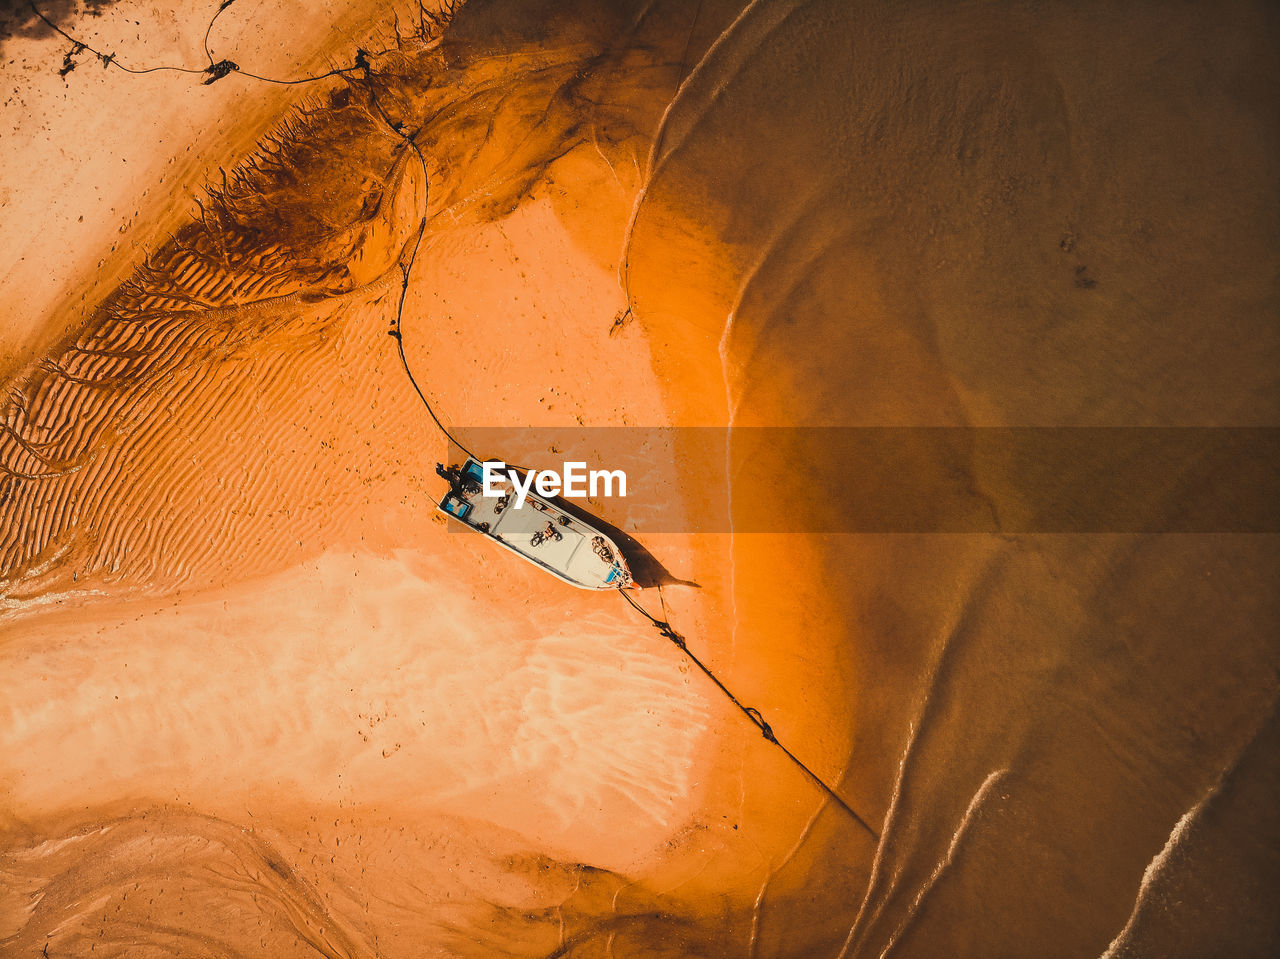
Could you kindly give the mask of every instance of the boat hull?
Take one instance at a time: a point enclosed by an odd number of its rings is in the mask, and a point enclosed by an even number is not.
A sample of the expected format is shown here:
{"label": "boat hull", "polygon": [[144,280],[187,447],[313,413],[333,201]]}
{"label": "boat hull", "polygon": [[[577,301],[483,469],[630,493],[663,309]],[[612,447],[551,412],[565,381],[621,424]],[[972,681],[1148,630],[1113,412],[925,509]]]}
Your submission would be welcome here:
{"label": "boat hull", "polygon": [[506,476],[490,486],[500,491],[497,497],[483,496],[483,465],[472,457],[459,468],[441,472],[451,478],[451,489],[436,507],[452,520],[491,539],[503,548],[576,588],[595,590],[626,588],[634,586],[625,558],[614,541],[577,512],[571,513],[529,490],[518,508],[514,488]]}

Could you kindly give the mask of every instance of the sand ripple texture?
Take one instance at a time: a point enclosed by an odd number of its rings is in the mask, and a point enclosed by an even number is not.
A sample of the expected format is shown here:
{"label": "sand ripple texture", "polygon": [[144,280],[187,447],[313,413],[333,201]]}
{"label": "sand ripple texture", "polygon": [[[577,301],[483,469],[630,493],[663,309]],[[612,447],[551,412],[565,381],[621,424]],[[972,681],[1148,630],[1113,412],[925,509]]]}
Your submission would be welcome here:
{"label": "sand ripple texture", "polygon": [[[320,383],[354,351],[368,348],[383,329],[371,307],[383,296],[421,201],[421,176],[376,135],[367,115],[334,105],[322,134],[303,118],[288,123],[201,205],[200,219],[163,247],[60,354],[35,364],[9,393],[0,428],[0,579],[11,602],[41,592],[66,590],[72,582],[125,580],[137,584],[208,583],[214,576],[244,576],[279,566],[297,542],[344,528],[359,493],[351,475],[372,466],[350,439],[355,425],[334,421],[322,394],[298,390],[298,383]],[[375,406],[375,361],[339,374],[337,386]],[[333,180],[322,201],[297,185],[322,173]],[[296,143],[324,140],[324,158],[297,150]],[[299,450],[314,469],[288,461]]]}

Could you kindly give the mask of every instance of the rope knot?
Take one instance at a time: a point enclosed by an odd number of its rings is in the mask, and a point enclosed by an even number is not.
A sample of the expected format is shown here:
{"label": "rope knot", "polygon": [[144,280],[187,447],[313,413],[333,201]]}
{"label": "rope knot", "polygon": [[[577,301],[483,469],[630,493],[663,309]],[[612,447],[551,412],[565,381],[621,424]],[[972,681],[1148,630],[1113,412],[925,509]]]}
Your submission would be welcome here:
{"label": "rope knot", "polygon": [[212,64],[203,71],[208,76],[203,82],[204,85],[209,85],[227,76],[231,73],[239,70],[239,66],[234,62],[227,59],[217,62],[219,63]]}
{"label": "rope knot", "polygon": [[663,636],[670,640],[679,648],[683,650],[687,648],[686,642],[683,636],[678,633],[666,622],[656,622],[655,625]]}
{"label": "rope knot", "polygon": [[760,729],[764,738],[769,741],[776,744],[777,740],[769,723],[765,721],[761,713],[756,709],[752,707],[743,707],[748,716],[755,722]]}

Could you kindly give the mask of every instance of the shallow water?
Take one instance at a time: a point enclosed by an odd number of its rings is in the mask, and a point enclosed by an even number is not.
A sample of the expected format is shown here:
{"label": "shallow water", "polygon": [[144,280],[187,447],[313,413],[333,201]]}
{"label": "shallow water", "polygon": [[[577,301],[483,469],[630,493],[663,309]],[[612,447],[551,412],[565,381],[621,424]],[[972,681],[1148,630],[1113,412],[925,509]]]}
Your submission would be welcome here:
{"label": "shallow water", "polygon": [[[617,598],[580,595],[433,521],[430,504],[443,443],[409,390],[386,332],[398,290],[397,262],[426,194],[420,177],[355,84],[317,102],[254,161],[47,365],[32,367],[5,410],[3,497],[3,871],[0,942],[16,954],[48,954],[990,956],[1268,955],[1277,945],[1276,708],[1279,622],[1276,532],[1054,532],[1029,518],[1003,532],[828,532],[826,504],[794,499],[798,532],[744,533],[760,482],[789,464],[786,445],[756,451],[761,469],[710,477],[704,457],[673,458],[695,511],[709,483],[739,510],[712,533],[663,528],[644,543],[684,586],[639,595],[651,612],[665,608],[698,655],[873,828],[859,829]],[[1244,4],[1222,11],[848,5],[843,3],[541,4],[472,0],[438,44],[380,57],[374,85],[387,112],[421,120],[430,220],[403,318],[408,357],[465,441],[491,427],[1194,427],[1277,426],[1276,156],[1274,15]],[[959,451],[946,478],[977,503],[1018,503],[1020,479],[1000,457]],[[1126,474],[1160,517],[1202,478],[1191,463]],[[1083,489],[1106,490],[1098,457],[1061,467]]]}

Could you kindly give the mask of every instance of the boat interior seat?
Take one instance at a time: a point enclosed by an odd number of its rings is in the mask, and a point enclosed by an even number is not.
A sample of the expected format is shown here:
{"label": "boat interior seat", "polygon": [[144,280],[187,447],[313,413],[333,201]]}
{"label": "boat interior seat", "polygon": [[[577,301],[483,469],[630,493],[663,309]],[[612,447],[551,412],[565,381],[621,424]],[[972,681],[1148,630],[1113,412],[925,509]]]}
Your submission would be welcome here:
{"label": "boat interior seat", "polygon": [[444,510],[459,519],[464,519],[473,510],[473,504],[458,499],[451,495],[445,499],[441,505]]}

